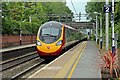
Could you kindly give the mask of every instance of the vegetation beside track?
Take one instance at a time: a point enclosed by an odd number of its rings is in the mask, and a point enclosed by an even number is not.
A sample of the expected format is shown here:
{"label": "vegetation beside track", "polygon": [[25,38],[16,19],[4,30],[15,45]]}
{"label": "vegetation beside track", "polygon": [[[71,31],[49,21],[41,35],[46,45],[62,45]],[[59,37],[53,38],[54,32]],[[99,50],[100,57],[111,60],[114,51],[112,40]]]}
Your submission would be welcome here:
{"label": "vegetation beside track", "polygon": [[[103,20],[102,25],[103,25],[102,28],[103,32],[102,30],[103,34],[102,32],[103,36],[103,40],[104,42],[102,43],[105,43],[105,35],[106,37],[105,30],[105,14],[103,9],[104,9],[105,2],[94,2],[95,1],[93,0],[90,1],[94,1],[92,2],[87,2],[86,9],[85,7],[86,12],[88,15],[88,17],[87,18],[92,20],[90,21],[95,23],[95,19],[94,21],[96,14],[95,16],[94,12],[97,12],[102,14],[102,22]],[[120,7],[120,0],[119,2],[115,2],[115,14],[114,12],[115,18],[114,16],[115,20],[114,18],[115,26],[115,33],[119,34],[118,35],[118,48],[120,48],[120,34],[119,36],[120,32],[120,17],[119,19],[120,15],[120,9],[119,11]],[[112,46],[112,33],[111,18],[111,14],[113,13],[109,13],[109,25],[110,23],[109,28],[109,46]],[[97,20],[100,20],[100,16],[98,14],[99,18],[98,16],[99,19]],[[111,4],[113,3],[109,2],[110,5],[113,5]],[[99,37],[100,39],[100,36]]]}
{"label": "vegetation beside track", "polygon": [[101,72],[102,78],[103,80],[107,78],[112,78],[110,79],[116,78],[116,80],[120,77],[120,49],[117,50],[115,55],[114,56],[109,48],[109,52],[108,50],[107,52],[104,45],[102,49],[101,50],[98,44],[97,46],[99,50],[100,54],[100,55],[102,62],[100,66],[101,68]]}
{"label": "vegetation beside track", "polygon": [[[22,30],[22,34],[36,34],[40,25],[44,23],[45,22],[52,20],[60,21],[61,22],[65,22],[66,20],[70,20],[71,22],[73,15],[73,14],[71,10],[67,7],[65,2],[2,2],[2,17],[3,15],[2,20],[2,34],[20,34],[20,29]],[[64,15],[70,14],[70,15],[66,17],[61,14],[66,14]],[[58,15],[55,15],[56,14]]]}
{"label": "vegetation beside track", "polygon": [[[104,67],[103,65],[104,70],[102,72],[103,78],[115,78],[119,76],[120,78],[120,75],[117,74],[120,74],[120,67],[118,69],[117,65],[118,65],[120,66],[120,60],[115,59],[118,58],[120,59],[120,34],[119,36],[120,32],[120,17],[119,19],[120,15],[120,9],[119,11],[120,7],[120,0],[119,2],[115,2],[115,11],[114,15],[115,15],[114,19],[115,25],[115,33],[118,34],[118,41],[117,39],[118,44],[116,45],[118,45],[118,49],[116,50],[118,50],[116,54],[117,55],[113,55],[111,52],[111,51],[106,52],[106,50],[104,46],[102,50],[100,48],[100,51],[102,55],[101,57],[104,63]],[[105,14],[103,9],[104,9],[105,2],[88,2],[85,9],[86,9],[86,13],[89,15],[88,18],[89,20],[90,18],[92,23],[93,21],[95,24],[95,19],[94,21],[96,14],[95,16],[94,12],[97,12],[102,14],[102,22],[103,20],[102,24],[103,24],[102,28],[103,32],[102,30],[103,34],[102,32],[103,36],[103,45],[105,45],[105,37],[106,37],[105,33],[106,35],[105,30]],[[109,25],[110,23],[109,28],[109,49],[111,49],[112,45],[112,31],[111,18],[111,14],[113,13],[109,13]],[[113,3],[109,2],[110,5],[113,5],[111,4]],[[97,20],[100,20],[100,16],[98,17],[99,19]],[[99,30],[98,33],[100,32]],[[100,39],[100,34],[99,37]],[[94,0],[90,0],[92,1]],[[95,39],[95,36],[94,37]]]}

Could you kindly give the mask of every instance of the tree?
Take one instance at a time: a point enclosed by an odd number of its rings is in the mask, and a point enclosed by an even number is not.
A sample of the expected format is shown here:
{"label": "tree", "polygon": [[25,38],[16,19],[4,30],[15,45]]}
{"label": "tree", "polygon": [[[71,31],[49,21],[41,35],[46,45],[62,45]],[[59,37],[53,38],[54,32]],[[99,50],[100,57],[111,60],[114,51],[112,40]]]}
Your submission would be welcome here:
{"label": "tree", "polygon": [[[6,2],[3,2],[2,5],[2,9],[3,13],[1,14],[5,17],[2,20],[3,23],[1,24],[3,25],[2,29],[2,33],[5,34],[19,34],[20,30],[20,26],[23,31],[23,34],[30,34],[37,33],[38,29],[40,26],[42,24],[50,20],[65,22],[65,20],[66,18],[72,20],[72,17],[70,16],[74,16],[73,15],[71,11],[66,5],[66,3],[60,2],[8,2],[10,3]],[[66,14],[70,14],[72,15],[67,17],[66,17],[62,15],[63,14],[68,15]],[[31,23],[30,20],[30,15],[31,17]],[[22,26],[19,25],[22,23]],[[57,15],[52,15],[55,14]]]}
{"label": "tree", "polygon": [[[88,2],[85,9],[87,14],[88,14],[88,19],[91,19],[91,22],[95,22],[94,18],[95,20],[95,14],[92,13],[95,12],[102,13],[102,17],[103,23],[102,21],[103,25],[102,28],[103,26],[103,33],[104,31],[103,35],[105,35],[105,13],[103,11],[103,7],[105,3],[106,2]],[[117,31],[119,35],[120,33],[120,17],[119,19],[120,15],[120,9],[119,11],[120,7],[120,0],[119,2],[115,2],[115,20],[114,18],[115,22],[115,34]],[[109,28],[110,26],[109,30],[109,34],[110,40],[112,40],[112,29],[110,21],[111,23],[111,12],[109,15],[109,24],[110,24]],[[118,41],[118,44],[120,44],[120,41]],[[120,35],[118,38],[120,39]],[[110,3],[109,3],[110,5],[112,4]],[[109,41],[111,42],[113,41]]]}

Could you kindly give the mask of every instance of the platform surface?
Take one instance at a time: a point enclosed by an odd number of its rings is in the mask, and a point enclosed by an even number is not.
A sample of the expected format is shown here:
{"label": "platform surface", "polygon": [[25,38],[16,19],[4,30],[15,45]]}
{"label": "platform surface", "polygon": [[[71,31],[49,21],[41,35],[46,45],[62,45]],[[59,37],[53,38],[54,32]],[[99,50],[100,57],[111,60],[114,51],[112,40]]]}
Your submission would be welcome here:
{"label": "platform surface", "polygon": [[37,44],[29,44],[25,45],[22,45],[10,47],[1,49],[0,52],[0,53],[13,50],[25,48],[35,46]]}
{"label": "platform surface", "polygon": [[72,78],[101,78],[101,73],[100,66],[99,62],[100,64],[100,59],[99,52],[96,46],[93,42],[89,41],[86,46],[86,47],[83,52],[81,57],[78,62],[76,67],[71,77]]}
{"label": "platform surface", "polygon": [[27,78],[69,78],[67,79],[72,78],[95,78],[100,79],[101,77],[100,64],[100,59],[101,61],[99,54],[99,52],[96,45],[95,46],[95,42],[91,41],[86,41],[82,42],[77,45],[68,51],[66,52],[62,55],[53,61],[30,76]]}

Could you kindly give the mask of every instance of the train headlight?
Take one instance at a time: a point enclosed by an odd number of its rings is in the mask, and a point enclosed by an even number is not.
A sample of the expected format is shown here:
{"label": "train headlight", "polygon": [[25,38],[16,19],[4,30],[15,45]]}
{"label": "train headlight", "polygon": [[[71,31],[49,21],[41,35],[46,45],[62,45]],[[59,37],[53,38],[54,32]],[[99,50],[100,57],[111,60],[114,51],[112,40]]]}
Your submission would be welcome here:
{"label": "train headlight", "polygon": [[56,45],[58,46],[62,44],[62,40],[61,40],[57,42]]}
{"label": "train headlight", "polygon": [[41,42],[37,40],[36,43],[37,46],[41,46],[43,44]]}

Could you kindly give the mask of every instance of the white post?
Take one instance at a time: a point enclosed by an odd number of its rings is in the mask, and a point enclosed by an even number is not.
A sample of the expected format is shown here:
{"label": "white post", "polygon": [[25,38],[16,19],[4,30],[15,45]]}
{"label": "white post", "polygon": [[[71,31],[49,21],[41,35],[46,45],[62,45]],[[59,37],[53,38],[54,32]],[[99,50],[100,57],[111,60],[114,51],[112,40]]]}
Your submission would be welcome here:
{"label": "white post", "polygon": [[22,22],[26,22],[24,21],[26,20],[20,22],[20,36],[19,34],[20,38],[20,46],[22,43]]}
{"label": "white post", "polygon": [[29,17],[29,21],[31,24],[31,14]]}
{"label": "white post", "polygon": [[95,31],[95,23],[93,23],[92,33],[91,37],[92,35],[92,37],[94,41]]}
{"label": "white post", "polygon": [[117,46],[118,34],[118,30],[117,33],[115,35],[115,47],[117,50]]}
{"label": "white post", "polygon": [[93,32],[91,28],[90,30],[90,40],[92,37]]}
{"label": "white post", "polygon": [[111,15],[112,19],[112,53],[115,54],[115,40],[114,27],[114,0],[112,0],[112,17]]}
{"label": "white post", "polygon": [[[108,33],[109,27],[109,13],[106,13],[106,50],[108,50],[109,44],[109,33],[108,35],[109,31]],[[106,0],[106,5],[110,4],[109,3],[108,0]]]}
{"label": "white post", "polygon": [[100,49],[102,49],[102,14],[100,12]]}
{"label": "white post", "polygon": [[96,44],[98,44],[98,23],[97,20],[98,22],[97,18],[97,14],[96,16]]}
{"label": "white post", "polygon": [[[31,28],[31,23],[32,19],[30,14],[29,18],[30,26]],[[32,35],[32,31],[31,34],[31,43],[33,43]]]}
{"label": "white post", "polygon": [[22,37],[21,33],[22,35],[21,24],[23,22],[20,22],[20,45],[22,44],[22,38],[21,37]]}

